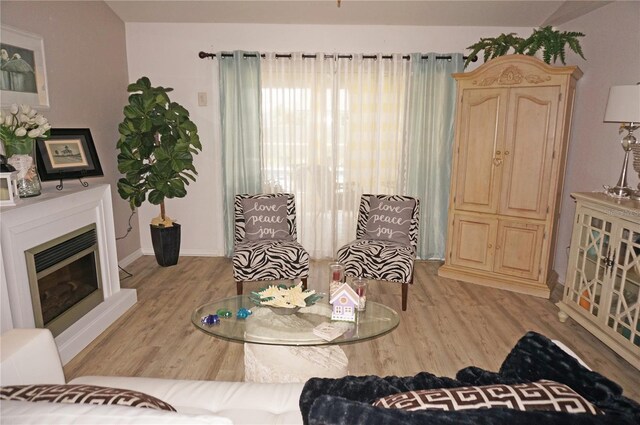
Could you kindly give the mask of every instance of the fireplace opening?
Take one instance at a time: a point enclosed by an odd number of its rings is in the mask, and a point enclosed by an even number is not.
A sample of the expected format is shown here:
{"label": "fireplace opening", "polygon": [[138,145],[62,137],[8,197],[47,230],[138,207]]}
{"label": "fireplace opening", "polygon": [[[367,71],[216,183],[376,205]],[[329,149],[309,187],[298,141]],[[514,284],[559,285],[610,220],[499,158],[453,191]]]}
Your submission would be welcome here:
{"label": "fireplace opening", "polygon": [[53,335],[57,336],[104,300],[101,279],[98,244],[95,224],[91,224],[25,251],[35,323],[36,327],[50,329]]}

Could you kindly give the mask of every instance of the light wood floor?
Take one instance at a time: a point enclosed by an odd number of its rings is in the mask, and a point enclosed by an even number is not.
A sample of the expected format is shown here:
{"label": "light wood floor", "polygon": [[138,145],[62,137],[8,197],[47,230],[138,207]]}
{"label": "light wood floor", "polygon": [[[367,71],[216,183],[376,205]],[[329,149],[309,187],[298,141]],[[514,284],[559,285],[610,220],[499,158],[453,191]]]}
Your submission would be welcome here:
{"label": "light wood floor", "polygon": [[[386,304],[400,313],[401,321],[397,329],[386,335],[370,341],[342,346],[350,361],[350,373],[357,375],[371,374],[408,376],[423,371],[453,377],[459,369],[472,365],[496,372],[510,349],[529,329],[562,341],[586,361],[592,368],[620,384],[626,396],[640,401],[640,372],[571,319],[563,324],[558,321],[554,301],[560,297],[559,289],[553,292],[552,301],[437,277],[438,262],[421,261],[416,264],[414,285],[409,288],[408,311],[401,312],[400,285],[391,283],[371,282],[368,292],[368,299]],[[137,289],[138,303],[64,367],[67,379],[85,375],[108,375],[239,381],[243,379],[243,344],[220,340],[198,331],[190,322],[191,313],[198,306],[235,293],[230,260],[225,258],[197,257],[182,257],[176,267],[160,268],[151,255],[137,260],[127,268],[134,276],[122,281],[122,287]],[[328,261],[313,261],[311,267],[310,288],[328,291]],[[245,291],[260,287],[259,282],[246,285]]]}

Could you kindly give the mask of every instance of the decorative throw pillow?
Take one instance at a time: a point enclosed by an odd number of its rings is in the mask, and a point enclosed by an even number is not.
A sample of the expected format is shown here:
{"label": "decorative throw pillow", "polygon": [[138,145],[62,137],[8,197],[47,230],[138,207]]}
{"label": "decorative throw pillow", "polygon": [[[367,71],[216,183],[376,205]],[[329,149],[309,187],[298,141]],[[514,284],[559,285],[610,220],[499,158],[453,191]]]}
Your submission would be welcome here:
{"label": "decorative throw pillow", "polygon": [[415,201],[411,200],[405,201],[396,201],[379,199],[377,196],[370,196],[370,209],[365,231],[365,237],[366,239],[391,241],[408,245],[410,242],[409,232]]}
{"label": "decorative throw pillow", "polygon": [[272,198],[242,199],[242,204],[245,222],[245,239],[251,241],[272,239],[279,240],[292,240],[288,227],[287,218],[287,196],[277,196]]}
{"label": "decorative throw pillow", "polygon": [[104,405],[120,405],[124,406],[148,408],[159,410],[176,411],[171,405],[150,395],[135,391],[91,385],[74,384],[76,385],[21,385],[0,387],[0,400],[7,400],[41,402],[85,404]]}
{"label": "decorative throw pillow", "polygon": [[392,395],[378,399],[373,404],[374,406],[407,410],[411,411],[424,410],[441,410],[445,411],[490,408],[506,408],[524,411],[538,410],[575,413],[603,414],[604,413],[566,385],[548,380],[541,380],[536,382],[523,384],[475,386],[455,388],[445,388],[413,391]]}

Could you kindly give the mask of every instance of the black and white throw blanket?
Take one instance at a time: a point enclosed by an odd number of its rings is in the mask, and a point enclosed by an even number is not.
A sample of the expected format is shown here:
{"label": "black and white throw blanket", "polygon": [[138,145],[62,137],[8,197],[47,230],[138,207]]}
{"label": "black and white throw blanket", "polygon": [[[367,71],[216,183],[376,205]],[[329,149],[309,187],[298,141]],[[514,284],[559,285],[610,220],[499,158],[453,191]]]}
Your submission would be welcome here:
{"label": "black and white throw blanket", "polygon": [[[460,370],[454,379],[423,372],[411,377],[348,376],[340,379],[312,378],[305,385],[299,402],[305,425],[381,425],[404,424],[453,425],[466,424],[481,425],[485,424],[500,425],[561,425],[581,424],[640,425],[640,404],[623,396],[621,387],[603,376],[580,365],[577,360],[562,350],[549,339],[533,331],[521,338],[508,355],[497,373],[471,366]],[[379,398],[403,392],[430,389],[501,384],[511,385],[538,381],[551,380],[568,386],[602,411],[603,415],[541,411],[522,411],[504,408],[480,409],[451,411],[433,410],[411,411],[371,406]]]}

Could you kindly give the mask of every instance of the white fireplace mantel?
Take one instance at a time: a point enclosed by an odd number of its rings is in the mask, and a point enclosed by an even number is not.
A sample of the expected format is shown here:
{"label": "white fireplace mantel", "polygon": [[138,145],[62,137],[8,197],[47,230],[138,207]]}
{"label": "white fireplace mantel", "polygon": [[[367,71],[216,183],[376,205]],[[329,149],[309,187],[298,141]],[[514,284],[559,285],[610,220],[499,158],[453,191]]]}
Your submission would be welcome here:
{"label": "white fireplace mantel", "polygon": [[28,280],[25,251],[92,223],[96,223],[104,301],[55,338],[63,363],[67,363],[137,301],[136,289],[120,289],[110,185],[101,184],[85,188],[80,187],[60,192],[53,188],[47,189],[38,197],[23,199],[15,206],[0,209],[0,259],[2,264],[0,300],[0,328],[2,332],[14,328],[35,328],[35,322]]}

